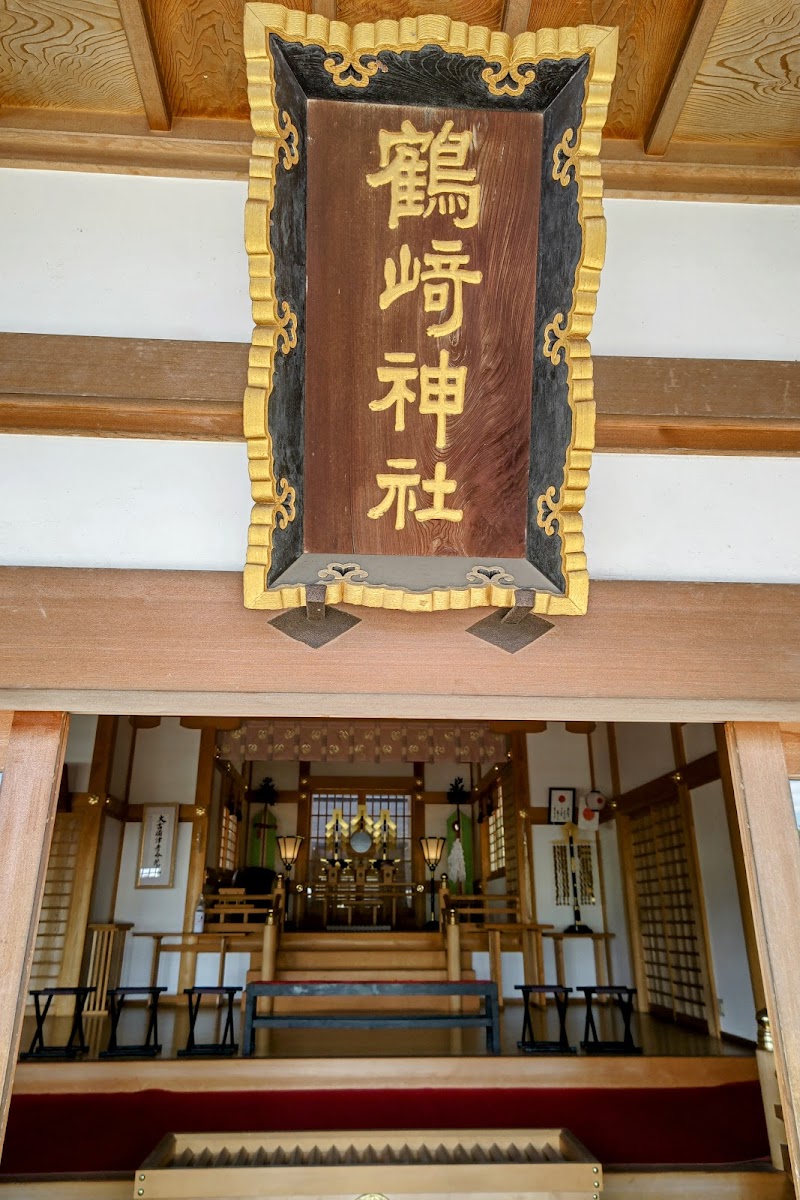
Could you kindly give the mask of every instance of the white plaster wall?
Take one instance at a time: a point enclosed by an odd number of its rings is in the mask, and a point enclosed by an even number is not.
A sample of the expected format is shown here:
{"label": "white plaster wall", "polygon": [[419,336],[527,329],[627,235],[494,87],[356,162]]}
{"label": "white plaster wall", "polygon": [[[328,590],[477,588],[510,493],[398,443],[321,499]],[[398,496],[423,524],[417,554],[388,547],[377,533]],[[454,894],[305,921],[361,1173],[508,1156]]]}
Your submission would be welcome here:
{"label": "white plaster wall", "polygon": [[[0,435],[0,565],[242,570],[251,505],[245,447],[241,444]],[[800,539],[796,535],[795,511],[800,487],[800,458],[764,458],[596,454],[584,514],[591,577],[787,583],[800,582]],[[705,518],[687,543],[674,519],[675,496],[688,496]],[[771,519],[766,525],[752,495],[771,495]]]}
{"label": "white plaster wall", "polygon": [[527,735],[530,800],[532,807],[547,808],[550,787],[574,787],[578,794],[588,791],[591,786],[587,739],[584,734],[569,733],[562,722],[549,722],[547,730],[541,733]]}
{"label": "white plaster wall", "polygon": [[299,762],[290,762],[253,762],[253,783],[255,787],[266,777],[271,777],[278,791],[295,791],[299,789]]}
{"label": "white plaster wall", "polygon": [[796,822],[800,829],[800,779],[790,779],[790,791],[795,814]]}
{"label": "white plaster wall", "polygon": [[117,871],[120,847],[125,823],[107,813],[104,817],[102,831],[98,851],[97,868],[90,908],[90,922],[109,923],[113,918],[115,902]]}
{"label": "white plaster wall", "polygon": [[713,724],[685,724],[682,730],[684,746],[687,762],[691,762],[708,754],[716,751],[716,743],[715,730]]}
{"label": "white plaster wall", "polygon": [[69,729],[65,757],[65,764],[67,772],[67,784],[70,792],[84,792],[88,790],[98,716],[82,715],[70,715]]}
{"label": "white plaster wall", "polygon": [[424,786],[426,790],[431,791],[447,792],[450,786],[457,777],[461,778],[468,794],[470,790],[470,764],[444,763],[426,763],[424,767]]}
{"label": "white plaster wall", "polygon": [[634,986],[633,974],[629,948],[629,939],[624,899],[622,873],[615,821],[601,823],[597,834],[602,856],[606,927],[615,934],[610,944],[611,972],[611,982],[621,985]]}
{"label": "white plaster wall", "polygon": [[675,769],[675,760],[669,724],[645,723],[629,723],[615,724],[620,773],[621,789],[624,793]]}
{"label": "white plaster wall", "polygon": [[[537,921],[542,924],[552,924],[556,930],[563,930],[573,922],[572,904],[558,905],[555,901],[555,883],[553,861],[553,844],[563,840],[564,831],[562,826],[534,825],[532,829],[533,861]],[[596,982],[593,947],[588,939],[565,940],[564,949],[566,986],[590,985]],[[594,831],[581,831],[579,838],[592,844],[592,851],[596,904],[583,906],[581,910],[583,921],[595,932],[604,932]],[[551,939],[544,938],[545,982],[556,982],[555,956]]]}
{"label": "white plaster wall", "polygon": [[[11,331],[248,341],[251,322],[243,228],[246,182],[7,170],[0,171],[0,262],[0,328]],[[693,357],[790,358],[797,354],[798,297],[794,275],[800,255],[800,207],[774,205],[744,205],[607,199],[608,246],[593,338],[595,353]],[[759,303],[769,293],[770,305]]]}
{"label": "white plaster wall", "polygon": [[[276,823],[276,836],[293,835],[298,834],[298,804],[294,802],[281,802],[275,804],[271,810],[275,817]],[[283,868],[279,853],[276,848],[275,870],[283,873]]]}
{"label": "white plaster wall", "polygon": [[187,729],[180,725],[179,718],[163,718],[159,726],[152,728],[139,728],[137,731],[129,798],[131,804],[151,804],[156,803],[191,804],[195,802],[200,739],[200,731]]}
{"label": "white plaster wall", "polygon": [[[250,505],[246,447],[235,443],[172,442],[119,438],[62,438],[0,435],[0,566],[113,566],[127,568],[239,571],[244,561]],[[760,458],[651,455],[596,455],[584,512],[590,574],[595,578],[781,583],[800,583],[800,539],[796,534],[794,515],[800,487],[800,458]],[[704,518],[688,542],[674,519],[674,496],[691,496]],[[772,496],[770,521],[765,525],[753,495]]]}
{"label": "white plaster wall", "polygon": [[[169,888],[135,888],[141,832],[141,823],[128,821],[125,826],[114,917],[116,922],[133,922],[134,928],[128,934],[123,962],[121,984],[133,986],[149,984],[153,950],[152,939],[132,937],[135,931],[182,932],[191,845],[192,827],[188,822],[179,822],[173,886]],[[174,993],[177,987],[179,954],[170,953],[162,956],[158,982]]]}
{"label": "white plaster wall", "polygon": [[708,922],[711,954],[717,994],[724,1008],[720,1018],[722,1032],[756,1040],[755,1007],[751,984],[723,793],[720,781],[715,781],[692,792],[692,806],[701,876]]}
{"label": "white plaster wall", "polygon": [[591,741],[595,775],[595,787],[607,797],[611,796],[613,791],[608,736],[608,727],[606,722],[598,722],[595,729],[590,736]]}
{"label": "white plaster wall", "polygon": [[[503,996],[511,1000],[520,1001],[520,993],[515,990],[516,985],[524,984],[524,967],[522,954],[518,952],[501,952],[501,968],[503,976],[502,987]],[[472,953],[472,965],[477,980],[487,980],[491,978],[489,953],[482,951]]]}
{"label": "white plaster wall", "polygon": [[248,341],[252,327],[243,227],[246,183],[65,172],[2,170],[0,174],[0,262],[0,328],[8,331],[182,339]]}

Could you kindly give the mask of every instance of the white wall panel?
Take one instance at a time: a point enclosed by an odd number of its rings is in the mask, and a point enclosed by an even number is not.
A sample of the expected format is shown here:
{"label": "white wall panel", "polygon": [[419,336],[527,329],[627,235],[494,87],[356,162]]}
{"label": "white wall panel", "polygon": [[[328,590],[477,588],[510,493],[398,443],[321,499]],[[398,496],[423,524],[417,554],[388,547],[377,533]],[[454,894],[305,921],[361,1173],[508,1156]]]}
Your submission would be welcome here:
{"label": "white wall panel", "polygon": [[252,327],[243,227],[246,184],[234,182],[0,169],[0,327],[3,331],[198,340],[249,341]]}
{"label": "white wall panel", "polygon": [[[242,444],[0,435],[0,565],[238,570],[244,561],[250,505],[245,448]],[[796,529],[797,498],[800,493],[800,459],[747,459],[735,457],[596,455],[584,514],[590,573],[594,578],[800,583],[800,541]],[[683,529],[691,515],[693,535],[688,540]],[[769,497],[769,520],[764,515],[764,497]]]}
{"label": "white wall panel", "polygon": [[[200,180],[0,169],[0,330],[138,337],[249,341],[251,328],[246,258],[243,243],[244,182]],[[607,199],[608,249],[593,339],[596,354],[750,358],[796,358],[799,298],[794,280],[800,253],[800,207]]]}
{"label": "white wall panel", "polygon": [[[800,206],[620,200],[605,201],[609,240],[592,339],[594,353],[606,355],[667,356],[691,358],[796,359],[798,352],[797,324],[800,313],[796,276],[800,252]],[[777,286],[779,311],[763,300]]]}
{"label": "white wall panel", "polygon": [[706,909],[711,954],[717,994],[723,1007],[720,1016],[722,1031],[755,1041],[755,1004],[752,991],[743,926],[736,883],[735,871],[721,782],[717,780],[692,792],[691,798],[702,884]]}

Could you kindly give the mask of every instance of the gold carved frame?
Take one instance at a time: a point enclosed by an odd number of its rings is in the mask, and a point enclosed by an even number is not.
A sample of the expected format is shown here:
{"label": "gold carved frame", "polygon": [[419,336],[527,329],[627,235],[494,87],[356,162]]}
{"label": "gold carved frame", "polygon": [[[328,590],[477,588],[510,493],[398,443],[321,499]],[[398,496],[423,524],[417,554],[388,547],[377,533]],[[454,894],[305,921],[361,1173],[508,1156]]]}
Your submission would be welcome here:
{"label": "gold carved frame", "polygon": [[[295,341],[294,317],[276,296],[274,261],[270,241],[271,217],[277,172],[290,169],[297,151],[295,131],[276,105],[270,35],[274,33],[289,41],[321,46],[330,56],[324,65],[338,87],[366,88],[377,67],[374,56],[384,50],[403,52],[435,44],[450,53],[483,58],[488,64],[482,76],[490,94],[520,95],[533,76],[524,69],[540,60],[589,56],[580,129],[566,131],[552,162],[552,177],[566,185],[573,170],[577,181],[581,248],[568,315],[558,314],[544,332],[544,351],[555,364],[563,353],[568,371],[568,397],[573,419],[562,489],[549,488],[538,500],[538,522],[545,531],[558,521],[565,592],[562,596],[536,592],[534,612],[540,615],[579,615],[587,612],[589,584],[581,512],[588,484],[595,425],[592,364],[589,341],[606,241],[599,153],[616,66],[618,30],[588,25],[523,33],[516,37],[434,15],[354,26],[270,3],[245,4],[244,37],[251,118],[254,132],[245,217],[245,235],[254,325],[244,403],[244,424],[253,502],[244,575],[244,603],[247,608],[278,610],[305,605],[305,585],[267,589],[267,574],[271,560],[273,530],[294,519],[294,491],[289,480],[276,478],[267,416],[276,354],[290,352]],[[514,605],[514,589],[491,584],[416,592],[344,579],[327,584],[326,602],[424,612]]]}

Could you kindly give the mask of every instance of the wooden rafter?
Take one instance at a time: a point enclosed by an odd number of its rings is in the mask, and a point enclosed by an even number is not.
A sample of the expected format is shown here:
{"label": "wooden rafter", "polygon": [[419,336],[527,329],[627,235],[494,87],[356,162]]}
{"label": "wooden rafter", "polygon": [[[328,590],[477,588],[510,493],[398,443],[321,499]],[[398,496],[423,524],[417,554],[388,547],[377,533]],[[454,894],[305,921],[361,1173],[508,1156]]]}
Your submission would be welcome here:
{"label": "wooden rafter", "polygon": [[516,37],[528,29],[529,22],[532,5],[532,0],[505,0],[503,15],[503,32],[512,37]]}
{"label": "wooden rafter", "polygon": [[141,95],[149,128],[154,131],[169,131],[172,124],[171,108],[159,61],[158,54],[144,0],[118,0],[119,8]]}
{"label": "wooden rafter", "polygon": [[[242,440],[242,405],[249,348],[246,344],[17,334],[0,334],[0,432],[234,440]],[[598,451],[664,451],[747,454],[800,452],[800,364],[791,362],[612,357],[595,358]]]}
{"label": "wooden rafter", "polygon": [[727,0],[699,0],[693,22],[673,68],[671,76],[658,104],[649,128],[644,139],[644,147],[647,154],[662,155],[667,149],[682,112],[692,86],[703,61]]}

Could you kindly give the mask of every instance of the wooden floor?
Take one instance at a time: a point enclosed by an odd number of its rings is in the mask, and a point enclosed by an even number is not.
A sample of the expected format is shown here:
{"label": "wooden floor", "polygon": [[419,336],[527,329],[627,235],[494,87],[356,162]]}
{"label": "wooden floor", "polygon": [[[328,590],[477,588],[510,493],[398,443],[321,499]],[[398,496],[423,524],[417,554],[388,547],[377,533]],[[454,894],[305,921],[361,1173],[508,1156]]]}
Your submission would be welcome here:
{"label": "wooden floor", "polygon": [[[438,1056],[485,1056],[485,1033],[479,1029],[338,1030],[312,1029],[257,1030],[256,1055],[273,1058],[360,1058]],[[751,1057],[750,1050],[644,1014],[634,1015],[634,1037],[647,1057]],[[180,1006],[166,1007],[159,1011],[159,1037],[163,1047],[161,1059],[174,1059],[186,1042],[188,1026],[187,1012]],[[520,1004],[510,1002],[501,1015],[501,1054],[520,1058],[517,1042],[521,1035],[523,1010]],[[143,1008],[130,1007],[124,1011],[118,1034],[119,1042],[143,1042],[147,1017]],[[87,1060],[97,1059],[108,1042],[108,1020],[104,1017],[85,1017],[85,1029],[90,1048]],[[198,1042],[218,1037],[224,1017],[221,1009],[210,1007],[200,1010],[196,1033]],[[616,1008],[606,1007],[594,1010],[600,1035],[608,1039],[621,1037],[621,1022]],[[557,1038],[558,1024],[554,1008],[534,1011],[534,1036],[550,1040]],[[584,1022],[584,1008],[576,1004],[568,1013],[567,1033],[579,1056]],[[46,1037],[54,1042],[66,1041],[71,1024],[67,1017],[49,1019]],[[34,1033],[34,1020],[29,1016],[24,1020],[21,1046],[26,1049]],[[238,1005],[235,1011],[235,1034],[238,1040],[241,1015]],[[65,1064],[54,1063],[55,1069]]]}
{"label": "wooden floor", "polygon": [[[501,1018],[502,1056],[487,1056],[481,1030],[258,1030],[256,1058],[177,1060],[175,1051],[186,1042],[186,1018],[182,1010],[165,1010],[160,1032],[165,1051],[159,1060],[97,1060],[107,1040],[106,1020],[93,1018],[88,1034],[93,1050],[88,1060],[69,1062],[20,1062],[17,1067],[14,1092],[133,1091],[149,1086],[188,1091],[200,1086],[207,1090],[256,1090],[273,1085],[285,1088],[338,1088],[344,1079],[353,1087],[386,1087],[389,1073],[395,1086],[440,1086],[445,1079],[449,1086],[665,1087],[709,1086],[757,1079],[756,1057],[750,1052],[649,1017],[636,1016],[636,1036],[648,1053],[641,1056],[616,1056],[599,1060],[582,1054],[533,1056],[518,1052],[516,1043],[521,1031],[522,1008],[510,1004]],[[132,1010],[119,1034],[129,1040],[142,1040],[144,1012]],[[198,1021],[198,1037],[207,1040],[220,1017],[215,1010],[203,1010]],[[554,1012],[535,1014],[537,1035],[553,1037],[557,1026]],[[578,1009],[570,1016],[569,1033],[577,1044],[582,1032],[582,1015]],[[608,1037],[616,1027],[615,1013],[602,1011],[600,1028]],[[53,1037],[67,1037],[66,1025],[54,1025]],[[26,1018],[23,1043],[32,1035],[31,1022]],[[387,1058],[394,1060],[387,1073]]]}

